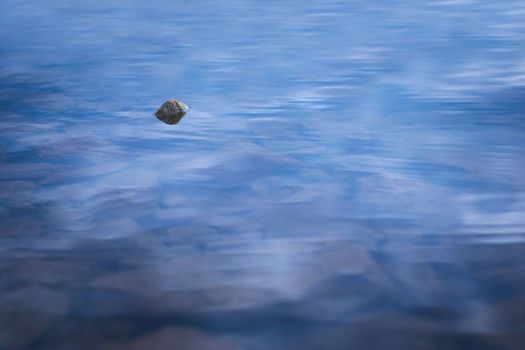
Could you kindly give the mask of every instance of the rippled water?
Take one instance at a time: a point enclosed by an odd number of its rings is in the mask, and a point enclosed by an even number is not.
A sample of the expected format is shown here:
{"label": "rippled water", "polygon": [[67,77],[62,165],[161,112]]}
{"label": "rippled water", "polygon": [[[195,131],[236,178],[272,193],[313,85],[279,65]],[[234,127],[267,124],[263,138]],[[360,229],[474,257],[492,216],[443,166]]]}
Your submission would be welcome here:
{"label": "rippled water", "polygon": [[[0,349],[455,349],[523,349],[525,341],[525,5],[524,1],[305,1],[287,0],[274,3],[259,1],[77,1],[51,0],[41,3],[22,0],[0,2],[0,312]],[[193,108],[178,125],[166,125],[152,115],[167,98],[179,98]]]}

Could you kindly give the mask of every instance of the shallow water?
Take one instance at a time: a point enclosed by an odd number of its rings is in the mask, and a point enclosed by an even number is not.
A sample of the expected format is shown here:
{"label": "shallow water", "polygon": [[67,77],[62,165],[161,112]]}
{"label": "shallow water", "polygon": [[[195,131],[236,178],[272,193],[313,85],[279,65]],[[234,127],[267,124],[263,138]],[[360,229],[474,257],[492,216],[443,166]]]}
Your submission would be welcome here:
{"label": "shallow water", "polygon": [[[261,1],[75,1],[51,0],[42,4],[22,0],[0,2],[0,341],[0,349],[139,349],[522,349],[525,341],[525,4],[521,1],[328,1],[310,2],[287,0],[274,4]],[[165,125],[152,114],[168,98],[179,98],[193,109],[176,125]]]}

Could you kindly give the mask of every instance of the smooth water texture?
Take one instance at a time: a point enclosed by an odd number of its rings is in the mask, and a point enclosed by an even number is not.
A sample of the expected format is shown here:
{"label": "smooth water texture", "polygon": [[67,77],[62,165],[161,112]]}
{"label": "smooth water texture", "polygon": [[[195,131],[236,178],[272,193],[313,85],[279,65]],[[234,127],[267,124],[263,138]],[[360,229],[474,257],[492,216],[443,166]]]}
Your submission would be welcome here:
{"label": "smooth water texture", "polygon": [[[0,349],[197,349],[201,350],[376,349],[523,349],[525,338],[525,7],[524,1],[342,1],[140,1],[2,0],[0,12]],[[163,124],[153,113],[168,98],[178,98],[192,107],[178,125]]]}

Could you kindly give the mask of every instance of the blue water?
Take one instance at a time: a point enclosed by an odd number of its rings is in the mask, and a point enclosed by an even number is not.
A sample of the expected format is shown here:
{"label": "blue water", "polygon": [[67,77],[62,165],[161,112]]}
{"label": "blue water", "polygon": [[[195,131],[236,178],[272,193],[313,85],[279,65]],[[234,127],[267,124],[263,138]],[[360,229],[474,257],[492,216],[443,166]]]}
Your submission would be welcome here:
{"label": "blue water", "polygon": [[[0,1],[0,349],[166,349],[329,350],[366,349],[524,349],[525,339],[525,5],[524,1],[342,1],[149,1]],[[168,98],[178,98],[192,108],[177,126],[164,124],[153,113]]]}

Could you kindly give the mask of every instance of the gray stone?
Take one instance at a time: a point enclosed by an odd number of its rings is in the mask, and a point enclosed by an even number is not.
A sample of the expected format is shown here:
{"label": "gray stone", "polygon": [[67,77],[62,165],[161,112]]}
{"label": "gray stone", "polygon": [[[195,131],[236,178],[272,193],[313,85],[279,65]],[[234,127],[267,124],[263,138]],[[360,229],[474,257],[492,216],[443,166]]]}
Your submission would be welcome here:
{"label": "gray stone", "polygon": [[164,103],[160,107],[155,114],[158,119],[168,124],[173,125],[178,123],[182,119],[189,109],[187,105],[180,101],[174,99],[170,99]]}

